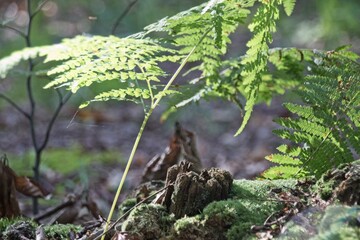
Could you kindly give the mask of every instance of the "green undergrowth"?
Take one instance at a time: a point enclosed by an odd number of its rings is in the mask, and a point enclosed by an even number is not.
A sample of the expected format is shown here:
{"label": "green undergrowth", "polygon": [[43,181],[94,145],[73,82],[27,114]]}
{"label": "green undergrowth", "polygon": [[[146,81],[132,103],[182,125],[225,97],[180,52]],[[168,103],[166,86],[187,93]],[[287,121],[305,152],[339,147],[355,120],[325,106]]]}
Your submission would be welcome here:
{"label": "green undergrowth", "polygon": [[[45,150],[43,154],[43,161],[41,167],[42,171],[51,170],[55,171],[62,174],[67,174],[89,166],[91,164],[101,163],[102,164],[109,164],[113,163],[124,162],[123,158],[120,152],[116,150],[110,150],[95,152],[97,151],[91,151],[85,150],[77,145],[67,148],[50,148]],[[9,163],[11,168],[15,170],[17,174],[22,175],[32,175],[32,170],[34,155],[34,151],[29,151],[22,155],[18,155],[8,154]]]}

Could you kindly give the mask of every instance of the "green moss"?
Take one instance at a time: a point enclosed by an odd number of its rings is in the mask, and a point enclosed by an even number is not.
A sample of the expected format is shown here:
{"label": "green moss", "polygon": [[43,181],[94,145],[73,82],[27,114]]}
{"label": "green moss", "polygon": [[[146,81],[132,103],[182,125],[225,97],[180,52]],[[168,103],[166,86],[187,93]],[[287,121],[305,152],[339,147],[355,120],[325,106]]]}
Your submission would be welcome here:
{"label": "green moss", "polygon": [[253,224],[246,222],[242,223],[240,222],[229,229],[226,233],[226,239],[229,240],[249,239],[256,239],[256,237],[251,235],[251,234],[249,231],[249,230]]}
{"label": "green moss", "polygon": [[132,211],[127,219],[122,225],[122,231],[127,231],[131,232],[140,233],[143,235],[144,239],[159,239],[167,234],[171,226],[175,222],[174,217],[168,214],[166,210],[163,206],[156,204],[147,204],[139,206]]}
{"label": "green moss", "polygon": [[176,222],[173,227],[171,235],[166,238],[170,240],[183,239],[189,239],[187,240],[196,239],[207,239],[206,236],[206,232],[209,231],[205,229],[205,226],[201,220],[201,217],[202,216],[198,215],[194,217],[185,217],[178,220]]}
{"label": "green moss", "polygon": [[200,220],[199,216],[194,216],[196,217],[187,217],[179,219],[174,225],[174,230],[177,232],[179,232],[189,228],[190,227],[195,226],[199,226],[200,222]]}
{"label": "green moss", "polygon": [[129,198],[127,199],[120,204],[119,209],[119,216],[121,216],[129,210],[136,205],[137,201],[136,198]]}
{"label": "green moss", "polygon": [[275,189],[281,188],[282,189],[289,189],[294,188],[298,181],[290,179],[288,180],[234,180],[232,188],[231,193],[232,198],[239,198],[248,199],[254,197],[258,198],[261,197],[267,197],[270,190]]}
{"label": "green moss", "polygon": [[348,206],[336,205],[327,207],[324,212],[319,209],[307,209],[305,213],[301,213],[294,216],[292,220],[287,223],[284,228],[286,231],[278,238],[283,239],[300,239],[323,240],[357,240],[360,236],[360,229],[358,225],[358,218],[360,218],[360,206],[354,206],[350,207]]}
{"label": "green moss", "polygon": [[78,232],[82,230],[81,226],[78,226],[70,224],[55,224],[57,225],[44,226],[45,233],[48,239],[69,239],[69,233],[72,232]]}

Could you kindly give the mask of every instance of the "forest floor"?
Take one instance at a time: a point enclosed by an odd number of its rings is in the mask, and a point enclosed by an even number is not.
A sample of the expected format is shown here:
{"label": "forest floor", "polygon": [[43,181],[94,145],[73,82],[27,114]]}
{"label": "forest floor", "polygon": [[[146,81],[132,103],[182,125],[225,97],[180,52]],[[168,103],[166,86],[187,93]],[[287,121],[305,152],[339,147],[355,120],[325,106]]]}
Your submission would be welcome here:
{"label": "forest floor", "polygon": [[[89,186],[96,199],[100,199],[100,207],[103,211],[107,211],[123,172],[126,160],[129,155],[143,116],[142,108],[133,104],[125,103],[102,105],[97,108],[89,108],[77,113],[77,108],[65,107],[55,125],[46,151],[51,152],[44,154],[42,173],[48,183],[57,189],[61,189],[60,193],[54,193],[54,198],[60,200],[64,198],[64,194],[78,191],[79,186],[85,187]],[[243,134],[238,137],[233,137],[241,122],[240,111],[236,106],[222,102],[203,102],[200,106],[194,105],[180,111],[172,116],[165,122],[161,124],[160,119],[163,108],[156,111],[147,125],[125,185],[125,192],[131,190],[139,184],[143,170],[146,164],[155,154],[162,153],[168,144],[174,130],[174,122],[179,120],[184,128],[196,133],[198,150],[204,167],[217,167],[227,170],[233,175],[234,179],[253,178],[271,165],[263,158],[274,151],[282,140],[271,133],[276,126],[272,119],[288,114],[276,98],[271,106],[261,105],[256,107],[251,120]],[[20,114],[10,107],[5,107],[0,112],[0,150],[25,164],[11,164],[16,160],[9,157],[10,165],[18,172],[30,175],[33,163],[31,151],[31,142],[27,120]],[[38,107],[38,131],[43,132],[51,112]],[[30,208],[29,204],[24,204],[24,212],[29,212]],[[123,193],[121,198],[125,197],[127,193]],[[91,158],[89,162],[83,158]]]}

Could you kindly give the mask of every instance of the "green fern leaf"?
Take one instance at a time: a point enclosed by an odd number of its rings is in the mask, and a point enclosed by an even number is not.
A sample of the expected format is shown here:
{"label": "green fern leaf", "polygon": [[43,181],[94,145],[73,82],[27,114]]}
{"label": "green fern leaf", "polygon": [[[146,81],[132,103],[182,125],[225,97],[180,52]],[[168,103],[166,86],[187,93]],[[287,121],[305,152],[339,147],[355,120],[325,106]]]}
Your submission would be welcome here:
{"label": "green fern leaf", "polygon": [[301,163],[301,161],[295,158],[288,156],[290,155],[276,154],[272,154],[265,157],[265,158],[270,161],[276,163],[280,163],[284,165],[300,165]]}
{"label": "green fern leaf", "polygon": [[269,169],[262,173],[261,176],[267,179],[272,179],[270,180],[277,179],[287,179],[291,178],[296,174],[302,176],[304,175],[303,171],[300,175],[298,172],[302,170],[298,167],[290,166],[277,166]]}
{"label": "green fern leaf", "polygon": [[150,97],[150,93],[148,89],[132,88],[127,88],[123,89],[114,89],[110,91],[104,92],[98,95],[92,100],[85,103],[80,106],[80,108],[82,108],[86,107],[89,103],[94,102],[102,102],[111,100],[124,101],[131,101],[136,103],[140,103],[142,98],[143,99],[149,99]]}
{"label": "green fern leaf", "polygon": [[285,12],[289,17],[291,15],[293,11],[295,6],[296,0],[283,0],[283,4]]}
{"label": "green fern leaf", "polygon": [[263,3],[258,9],[254,17],[253,21],[249,26],[250,31],[254,33],[253,38],[246,44],[249,48],[246,54],[246,58],[241,61],[244,66],[241,76],[243,77],[243,82],[247,100],[245,107],[245,115],[242,121],[242,123],[235,135],[238,135],[242,132],[250,118],[254,106],[258,96],[259,87],[261,83],[261,75],[266,69],[268,58],[268,53],[269,49],[268,44],[272,42],[271,32],[275,32],[276,21],[279,17],[279,13],[276,1],[269,1]]}

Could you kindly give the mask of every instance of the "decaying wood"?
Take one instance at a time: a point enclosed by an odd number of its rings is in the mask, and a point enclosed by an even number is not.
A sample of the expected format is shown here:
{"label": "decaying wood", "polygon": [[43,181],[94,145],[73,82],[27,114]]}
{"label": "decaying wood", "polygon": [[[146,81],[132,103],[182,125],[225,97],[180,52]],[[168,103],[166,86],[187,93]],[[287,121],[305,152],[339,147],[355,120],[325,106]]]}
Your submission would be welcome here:
{"label": "decaying wood", "polygon": [[174,213],[176,218],[180,218],[186,215],[190,216],[198,214],[203,208],[211,202],[226,199],[230,191],[233,179],[229,172],[217,168],[205,169],[198,173],[194,171],[193,172],[194,166],[191,162],[184,161],[179,164],[174,166],[169,169],[166,181],[166,185],[171,184],[175,184],[167,189],[162,200],[162,205],[166,206],[170,213]]}
{"label": "decaying wood", "polygon": [[200,172],[202,166],[200,158],[197,150],[196,143],[196,137],[194,133],[183,128],[180,123],[176,122],[175,127],[175,131],[173,136],[170,141],[169,145],[162,154],[159,154],[153,157],[146,166],[142,179],[142,182],[147,182],[153,180],[165,180],[168,169],[172,166],[178,164],[181,160],[186,160],[194,164],[193,165],[194,171]]}

